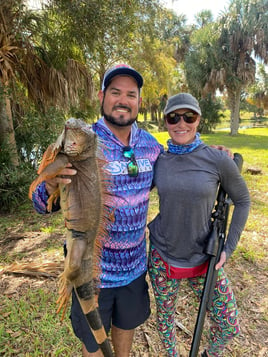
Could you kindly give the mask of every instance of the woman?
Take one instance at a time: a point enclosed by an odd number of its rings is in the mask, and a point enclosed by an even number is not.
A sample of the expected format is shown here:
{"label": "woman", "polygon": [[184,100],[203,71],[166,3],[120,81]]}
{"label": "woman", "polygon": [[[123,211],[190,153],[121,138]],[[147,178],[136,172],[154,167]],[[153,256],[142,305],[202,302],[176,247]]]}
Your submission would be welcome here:
{"label": "woman", "polygon": [[208,263],[208,257],[204,252],[211,225],[211,213],[214,205],[219,182],[234,202],[234,210],[225,246],[217,265],[218,277],[210,311],[210,320],[211,324],[209,345],[201,356],[221,356],[223,350],[229,341],[239,333],[239,325],[237,317],[237,305],[228,279],[222,266],[235,249],[247,219],[250,203],[248,189],[234,161],[224,152],[209,147],[203,143],[197,130],[200,120],[201,112],[198,101],[191,95],[187,93],[181,93],[169,98],[164,111],[166,126],[171,139],[168,140],[168,150],[159,156],[155,169],[154,182],[159,194],[159,213],[149,225],[150,234],[149,273],[153,288],[157,307],[157,325],[160,336],[168,356],[178,356],[176,345],[176,334],[174,321],[179,288],[181,279],[187,278],[193,290],[200,299]]}

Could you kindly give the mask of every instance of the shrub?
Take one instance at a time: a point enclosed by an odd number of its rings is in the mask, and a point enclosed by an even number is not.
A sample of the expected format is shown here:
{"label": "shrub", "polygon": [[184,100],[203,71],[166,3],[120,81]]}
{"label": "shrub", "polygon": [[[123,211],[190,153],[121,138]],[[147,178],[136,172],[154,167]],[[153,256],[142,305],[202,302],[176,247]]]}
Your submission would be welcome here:
{"label": "shrub", "polygon": [[1,147],[0,150],[0,173],[1,171],[0,180],[0,213],[5,213],[13,211],[17,206],[28,199],[28,192],[30,183],[33,181],[34,175],[34,170],[32,166],[28,163],[23,163],[19,166],[15,167],[10,164],[10,153],[6,147],[5,148]]}
{"label": "shrub", "polygon": [[202,113],[202,115],[198,130],[201,133],[211,133],[213,129],[215,129],[217,124],[219,124],[221,119],[221,118],[225,116],[220,112],[222,108],[222,105],[219,99],[215,99],[210,95],[206,96],[208,97],[203,98],[199,101]]}

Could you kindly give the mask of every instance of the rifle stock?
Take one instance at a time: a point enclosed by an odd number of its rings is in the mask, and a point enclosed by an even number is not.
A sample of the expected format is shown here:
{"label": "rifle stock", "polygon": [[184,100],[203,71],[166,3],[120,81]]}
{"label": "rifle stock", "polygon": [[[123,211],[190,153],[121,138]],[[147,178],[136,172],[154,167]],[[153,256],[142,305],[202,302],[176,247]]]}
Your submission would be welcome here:
{"label": "rifle stock", "polygon": [[[209,257],[209,263],[201,299],[197,318],[192,342],[191,346],[190,357],[196,357],[198,353],[203,329],[207,309],[208,311],[211,306],[211,303],[217,279],[218,272],[215,267],[219,260],[224,246],[228,221],[228,218],[231,201],[226,193],[221,186],[219,186],[216,203],[215,212],[212,213],[213,220],[211,233],[208,238],[208,243],[205,252]],[[243,160],[241,155],[235,152],[234,156],[234,160],[240,172],[242,168]]]}

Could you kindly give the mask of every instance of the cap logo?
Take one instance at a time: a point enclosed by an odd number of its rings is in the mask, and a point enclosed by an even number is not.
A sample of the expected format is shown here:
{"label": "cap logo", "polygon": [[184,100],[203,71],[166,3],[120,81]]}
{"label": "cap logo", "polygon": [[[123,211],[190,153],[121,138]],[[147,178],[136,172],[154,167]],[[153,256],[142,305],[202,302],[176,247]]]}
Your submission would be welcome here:
{"label": "cap logo", "polygon": [[124,64],[117,64],[119,65],[114,65],[116,66],[112,67],[112,70],[118,68],[123,68],[121,67],[126,68],[132,68],[128,65]]}

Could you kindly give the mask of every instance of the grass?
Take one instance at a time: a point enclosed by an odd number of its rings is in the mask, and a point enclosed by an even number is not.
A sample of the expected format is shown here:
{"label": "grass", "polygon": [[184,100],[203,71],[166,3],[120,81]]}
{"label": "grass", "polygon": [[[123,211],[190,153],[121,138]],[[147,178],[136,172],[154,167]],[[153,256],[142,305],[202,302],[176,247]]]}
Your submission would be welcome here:
{"label": "grass", "polygon": [[[0,287],[2,293],[0,312],[0,355],[7,356],[80,356],[80,346],[73,334],[69,319],[66,317],[62,323],[56,314],[57,284],[55,279],[49,279],[10,274],[1,274],[1,269],[16,261],[37,261],[42,263],[45,259],[59,261],[62,257],[62,244],[64,237],[64,231],[61,214],[56,214],[45,216],[34,213],[29,202],[17,209],[16,214],[0,216]],[[268,128],[263,128],[241,129],[239,135],[232,137],[226,132],[221,130],[209,135],[203,135],[202,139],[208,144],[221,144],[243,155],[244,161],[242,173],[249,188],[252,202],[250,215],[247,224],[237,248],[226,267],[229,272],[235,287],[235,291],[241,313],[242,334],[226,352],[226,356],[231,357],[248,355],[253,356],[259,356],[260,350],[265,355],[268,351],[266,347],[268,312],[268,300],[264,295],[267,290],[267,250],[268,212],[267,203],[268,189],[267,185],[268,165]],[[137,330],[132,356],[162,356],[160,344],[157,336],[155,324],[155,307],[152,297],[152,315],[148,321]],[[178,311],[178,318],[189,329],[193,329],[193,322],[190,315],[197,310],[196,301],[192,299],[192,295],[186,288],[182,287],[181,292],[181,301]],[[181,357],[189,355],[190,337],[178,331],[181,348]],[[152,219],[158,212],[158,201],[156,193],[152,191],[148,219]],[[166,132],[153,134],[164,146],[168,137]],[[261,170],[261,175],[251,175],[247,170],[254,167]]]}
{"label": "grass", "polygon": [[0,356],[72,356],[76,346],[77,342],[71,334],[69,323],[65,322],[61,323],[53,312],[55,309],[55,292],[50,292],[46,289],[31,289],[15,303],[10,299],[8,304],[5,300],[1,313],[0,320]]}

